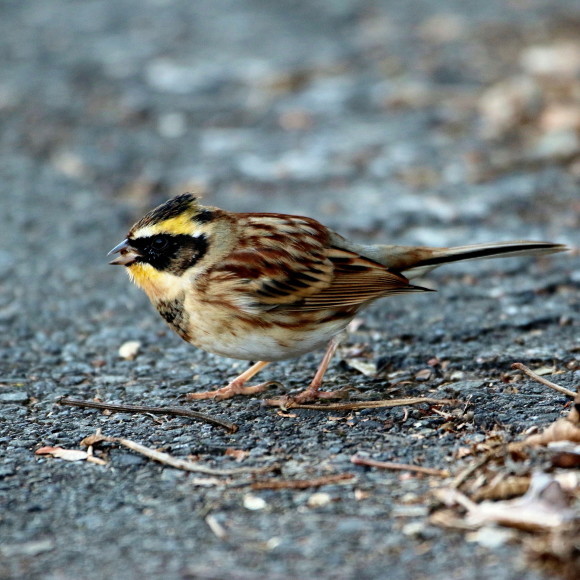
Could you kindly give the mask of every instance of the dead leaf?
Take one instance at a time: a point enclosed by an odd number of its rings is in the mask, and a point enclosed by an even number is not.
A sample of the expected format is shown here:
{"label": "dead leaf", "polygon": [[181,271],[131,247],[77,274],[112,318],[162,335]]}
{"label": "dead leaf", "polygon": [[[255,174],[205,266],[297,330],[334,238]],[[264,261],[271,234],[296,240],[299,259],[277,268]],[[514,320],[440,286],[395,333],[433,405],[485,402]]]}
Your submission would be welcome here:
{"label": "dead leaf", "polygon": [[82,446],[90,447],[102,442],[114,442],[116,439],[102,435],[101,430],[97,429],[96,433],[88,436],[81,441],[80,444]]}
{"label": "dead leaf", "polygon": [[276,414],[281,417],[288,418],[296,418],[297,416],[297,414],[293,413],[286,413],[280,410],[276,412]]}
{"label": "dead leaf", "polygon": [[466,520],[468,524],[479,525],[494,523],[508,527],[532,531],[543,531],[555,528],[573,520],[575,516],[575,511],[568,507],[568,498],[557,481],[549,475],[542,473],[536,473],[532,478],[529,490],[520,498],[497,502],[485,501],[479,504],[469,502]]}
{"label": "dead leaf", "polygon": [[545,366],[533,370],[535,374],[540,376],[556,374],[556,370],[555,367],[550,367]]}
{"label": "dead leaf", "polygon": [[473,449],[468,447],[461,447],[459,448],[458,448],[455,454],[455,458],[458,459],[471,455],[473,453]]}
{"label": "dead leaf", "polygon": [[576,443],[580,443],[580,426],[574,424],[567,418],[561,418],[548,426],[542,433],[529,436],[522,444],[530,446],[544,446],[550,443],[560,441],[571,441]]}
{"label": "dead leaf", "polygon": [[569,468],[576,468],[576,469],[580,468],[580,451],[572,450],[562,450],[554,454],[551,459],[551,462],[554,467]]}
{"label": "dead leaf", "polygon": [[351,358],[347,359],[344,359],[344,362],[351,368],[357,371],[366,376],[371,377],[376,376],[377,372],[377,366],[375,362],[371,362],[363,360],[359,358]]}
{"label": "dead leaf", "polygon": [[472,531],[477,529],[477,526],[467,523],[464,518],[458,516],[456,510],[447,508],[446,508],[435,511],[427,518],[430,524],[443,528],[462,531]]}
{"label": "dead leaf", "polygon": [[430,379],[432,375],[432,369],[423,369],[415,374],[415,379],[421,381],[426,381]]}
{"label": "dead leaf", "polygon": [[232,457],[237,461],[235,462],[240,462],[244,459],[250,455],[250,452],[244,450],[231,448],[227,448],[224,453],[227,456]]}
{"label": "dead leaf", "polygon": [[473,496],[474,501],[487,500],[503,500],[515,497],[520,497],[529,489],[530,483],[530,477],[524,476],[508,476],[498,481],[494,481],[477,491]]}
{"label": "dead leaf", "polygon": [[78,450],[73,450],[65,449],[61,447],[53,447],[48,446],[37,449],[35,453],[37,455],[48,455],[68,461],[77,461],[86,460],[89,456],[86,451]]}

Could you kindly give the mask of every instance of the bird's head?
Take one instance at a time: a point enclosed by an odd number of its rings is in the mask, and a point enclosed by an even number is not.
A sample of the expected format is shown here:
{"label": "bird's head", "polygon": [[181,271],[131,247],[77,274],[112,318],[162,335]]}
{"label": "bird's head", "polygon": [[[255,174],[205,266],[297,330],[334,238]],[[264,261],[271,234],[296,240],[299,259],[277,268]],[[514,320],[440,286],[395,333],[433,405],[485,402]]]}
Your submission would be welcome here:
{"label": "bird's head", "polygon": [[149,293],[159,294],[169,286],[176,287],[178,279],[183,279],[188,272],[198,270],[208,253],[222,216],[220,209],[201,206],[192,194],[186,193],[175,197],[152,210],[139,220],[130,230],[126,239],[112,249],[109,254],[120,254],[109,263],[116,265],[126,266],[131,279]]}

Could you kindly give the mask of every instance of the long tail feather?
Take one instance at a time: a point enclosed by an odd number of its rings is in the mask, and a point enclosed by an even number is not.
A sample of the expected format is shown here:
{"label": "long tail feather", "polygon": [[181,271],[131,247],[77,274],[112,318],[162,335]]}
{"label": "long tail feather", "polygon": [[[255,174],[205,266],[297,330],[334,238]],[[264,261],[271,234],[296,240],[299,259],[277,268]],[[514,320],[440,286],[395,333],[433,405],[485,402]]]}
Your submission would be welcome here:
{"label": "long tail feather", "polygon": [[415,278],[424,274],[441,265],[458,261],[530,255],[544,255],[564,251],[568,249],[565,245],[548,242],[528,241],[502,242],[470,245],[447,248],[439,248],[404,246],[375,246],[373,258],[390,268],[403,273],[409,279]]}

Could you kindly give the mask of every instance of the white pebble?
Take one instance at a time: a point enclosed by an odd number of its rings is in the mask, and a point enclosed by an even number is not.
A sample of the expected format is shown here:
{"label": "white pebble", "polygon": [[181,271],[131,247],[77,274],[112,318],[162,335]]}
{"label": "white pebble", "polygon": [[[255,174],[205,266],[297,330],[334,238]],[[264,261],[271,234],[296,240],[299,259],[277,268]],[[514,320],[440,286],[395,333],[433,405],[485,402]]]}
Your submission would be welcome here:
{"label": "white pebble", "polygon": [[308,506],[313,508],[318,507],[322,507],[328,505],[332,500],[331,496],[327,493],[322,492],[318,492],[311,495],[308,499]]}
{"label": "white pebble", "polygon": [[243,506],[247,509],[252,511],[256,511],[264,509],[268,506],[266,502],[263,498],[250,494],[246,494],[243,499]]}
{"label": "white pebble", "polygon": [[141,342],[137,341],[128,341],[120,346],[118,353],[120,358],[127,360],[131,360],[135,359],[139,351],[141,346]]}

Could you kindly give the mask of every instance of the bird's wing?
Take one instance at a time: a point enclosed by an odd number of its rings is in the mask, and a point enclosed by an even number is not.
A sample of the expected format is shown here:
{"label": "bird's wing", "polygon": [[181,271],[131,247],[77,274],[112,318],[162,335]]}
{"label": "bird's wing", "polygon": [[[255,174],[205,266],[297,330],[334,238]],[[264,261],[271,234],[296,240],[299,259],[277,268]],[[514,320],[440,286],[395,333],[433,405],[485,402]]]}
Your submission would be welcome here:
{"label": "bird's wing", "polygon": [[330,247],[326,255],[334,266],[334,276],[331,285],[317,293],[307,297],[300,306],[300,310],[311,310],[358,307],[382,297],[399,293],[428,291],[427,289],[409,284],[408,280],[404,276],[390,271],[382,265],[356,253],[337,247]]}
{"label": "bird's wing", "polygon": [[419,287],[410,285],[404,276],[390,271],[384,266],[357,253],[330,244],[332,234],[320,223],[310,218],[275,214],[238,214],[240,228],[243,233],[235,250],[208,272],[208,287],[222,287],[225,294],[234,299],[238,298],[240,305],[259,306],[265,309],[280,308],[287,310],[314,310],[357,307],[380,297],[395,293],[425,290]]}
{"label": "bird's wing", "polygon": [[236,248],[208,272],[208,287],[227,287],[230,297],[238,296],[242,301],[248,301],[268,307],[294,303],[319,292],[330,286],[334,277],[334,266],[326,255],[329,236],[328,230],[314,219],[304,217],[275,214],[236,214],[238,227],[241,233]]}

